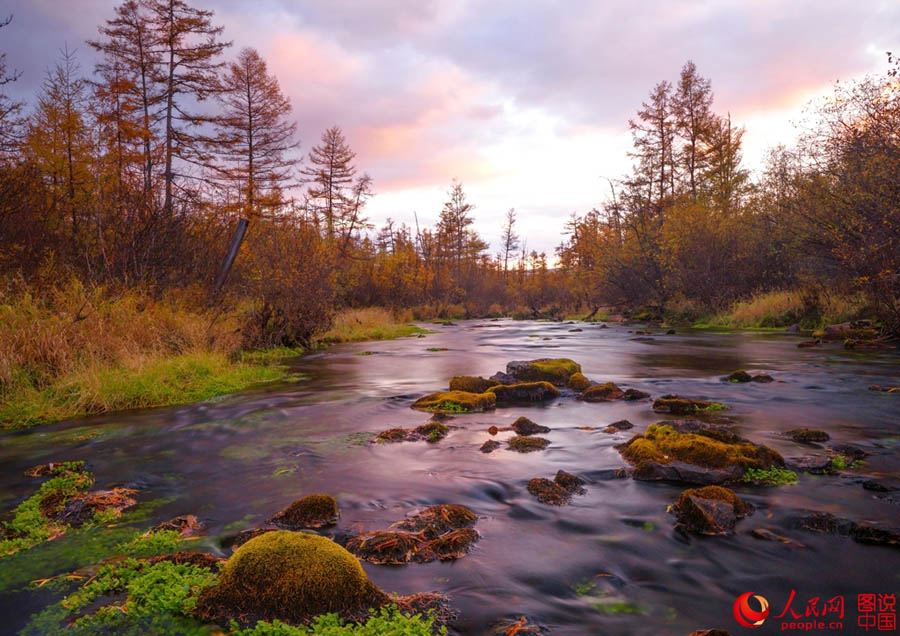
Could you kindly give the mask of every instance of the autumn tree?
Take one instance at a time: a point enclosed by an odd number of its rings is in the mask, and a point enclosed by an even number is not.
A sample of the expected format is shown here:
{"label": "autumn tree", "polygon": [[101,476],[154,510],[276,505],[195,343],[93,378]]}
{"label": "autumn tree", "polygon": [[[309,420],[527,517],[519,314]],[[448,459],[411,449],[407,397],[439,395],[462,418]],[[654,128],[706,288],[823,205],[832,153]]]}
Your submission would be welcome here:
{"label": "autumn tree", "polygon": [[675,194],[675,162],[674,158],[675,122],[672,100],[672,86],[668,81],[661,81],[651,91],[649,101],[643,103],[637,113],[637,118],[628,121],[632,134],[634,149],[631,155],[637,161],[633,181],[636,187],[646,188],[646,197],[653,207],[657,215],[661,217],[665,200]]}
{"label": "autumn tree", "polygon": [[223,28],[212,24],[213,11],[192,8],[183,0],[142,0],[148,11],[153,45],[151,52],[161,60],[154,79],[161,85],[164,171],[164,209],[170,217],[173,213],[175,178],[190,176],[187,169],[177,172],[176,159],[185,166],[206,167],[211,159],[206,150],[208,139],[203,133],[201,127],[212,119],[198,109],[196,102],[202,102],[218,92],[217,74],[224,63],[219,57],[231,43],[220,40]]}
{"label": "autumn tree", "polygon": [[324,219],[326,235],[330,241],[341,235],[349,216],[352,199],[350,191],[353,186],[356,168],[353,164],[355,154],[350,148],[339,126],[332,126],[322,134],[320,143],[312,148],[308,156],[309,164],[300,171],[309,185],[308,194],[317,216]]}
{"label": "autumn tree", "polygon": [[455,264],[455,280],[458,285],[462,282],[462,264],[467,251],[467,240],[469,236],[469,228],[474,221],[471,215],[474,206],[467,202],[462,183],[454,180],[448,192],[448,199],[443,206],[438,225],[438,233],[441,237],[445,253]]}
{"label": "autumn tree", "polygon": [[682,146],[676,153],[676,159],[680,165],[686,188],[692,198],[696,200],[698,192],[698,182],[707,162],[707,148],[713,135],[716,122],[711,107],[713,100],[710,80],[700,76],[693,61],[688,61],[682,69],[677,87],[672,99],[672,110],[675,134],[683,141]]}
{"label": "autumn tree", "polygon": [[501,239],[501,243],[503,251],[503,263],[504,279],[508,280],[508,264],[510,255],[518,249],[520,237],[515,233],[516,212],[514,208],[510,208],[507,212],[503,229],[503,233]]}
{"label": "autumn tree", "polygon": [[[6,53],[0,50],[0,160],[7,158],[14,149],[19,141],[19,136],[21,125],[19,117],[23,104],[9,98],[3,87],[17,80],[20,75],[19,71],[7,69]],[[8,26],[12,20],[12,15],[0,20],[0,30]]]}
{"label": "autumn tree", "polygon": [[219,131],[215,140],[224,164],[220,169],[223,176],[239,194],[242,216],[250,221],[265,211],[281,204],[283,189],[292,178],[292,169],[296,160],[288,154],[297,147],[296,134],[296,123],[288,119],[291,111],[290,101],[282,94],[276,77],[268,72],[266,63],[255,49],[243,48],[236,61],[229,64],[221,81],[220,102],[223,110],[216,122]]}

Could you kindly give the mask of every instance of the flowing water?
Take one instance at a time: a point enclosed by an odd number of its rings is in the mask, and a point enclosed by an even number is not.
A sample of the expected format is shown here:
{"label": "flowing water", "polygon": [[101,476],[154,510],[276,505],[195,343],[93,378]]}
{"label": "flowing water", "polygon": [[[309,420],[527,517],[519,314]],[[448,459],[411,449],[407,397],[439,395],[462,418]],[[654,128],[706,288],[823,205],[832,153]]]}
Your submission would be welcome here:
{"label": "flowing water", "polygon": [[[798,349],[796,335],[686,331],[638,343],[627,326],[578,325],[508,321],[466,321],[424,338],[338,346],[288,361],[296,378],[236,396],[189,406],[107,415],[0,436],[0,508],[7,510],[32,493],[35,484],[21,478],[22,470],[41,462],[85,459],[101,487],[124,485],[141,489],[141,500],[157,502],[138,526],[144,528],[180,514],[195,513],[209,525],[210,535],[202,547],[227,555],[219,540],[238,529],[255,525],[304,494],[322,492],[337,496],[342,514],[337,533],[382,529],[420,507],[441,503],[463,504],[477,513],[481,538],[468,556],[454,562],[363,567],[381,588],[403,594],[434,590],[448,595],[459,616],[450,627],[458,634],[484,634],[495,621],[525,616],[560,635],[611,634],[678,635],[699,628],[721,627],[743,634],[731,616],[734,598],[745,591],[766,596],[779,614],[793,589],[800,612],[808,598],[846,596],[845,633],[854,633],[856,595],[862,592],[896,592],[900,578],[898,551],[789,528],[788,519],[806,510],[826,511],[855,520],[900,525],[900,493],[877,493],[861,488],[862,477],[894,481],[900,471],[900,396],[867,391],[869,384],[897,384],[900,360],[896,354],[858,355],[838,348]],[[788,455],[826,454],[825,445],[799,445],[778,434],[789,428],[808,427],[826,430],[834,443],[851,442],[870,452],[864,467],[836,476],[802,474],[798,485],[738,490],[758,508],[730,537],[689,537],[674,532],[667,509],[682,489],[674,485],[603,478],[608,470],[625,465],[614,447],[658,419],[648,401],[587,404],[566,397],[541,406],[505,408],[453,418],[451,435],[437,443],[371,444],[371,435],[384,429],[422,425],[429,415],[408,408],[416,396],[445,388],[452,375],[491,375],[511,360],[566,356],[580,362],[587,377],[660,394],[674,393],[724,402],[742,435]],[[59,598],[49,591],[25,589],[25,582],[85,565],[64,550],[67,537],[0,561],[0,632],[16,633],[34,612]],[[549,449],[522,455],[502,448],[488,455],[478,451],[491,425],[507,426],[522,415],[551,428]],[[587,479],[587,493],[563,508],[539,504],[524,488],[530,477],[552,477],[560,468]],[[775,384],[729,384],[720,377],[738,368],[774,375]],[[761,526],[793,539],[805,547],[752,538],[747,531]],[[601,427],[624,418],[636,424],[634,430],[613,434],[578,427]],[[753,633],[776,633],[775,620]]]}

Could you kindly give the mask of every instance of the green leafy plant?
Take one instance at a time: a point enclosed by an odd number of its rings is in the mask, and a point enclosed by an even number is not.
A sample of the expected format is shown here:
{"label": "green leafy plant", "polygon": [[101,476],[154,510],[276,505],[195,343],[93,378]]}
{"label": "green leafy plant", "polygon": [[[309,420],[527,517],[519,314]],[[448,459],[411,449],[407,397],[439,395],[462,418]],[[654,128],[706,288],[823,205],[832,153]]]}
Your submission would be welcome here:
{"label": "green leafy plant", "polygon": [[772,485],[786,485],[796,483],[798,479],[797,474],[793,471],[780,468],[772,468],[767,470],[751,468],[748,468],[743,477],[744,483],[762,483]]}

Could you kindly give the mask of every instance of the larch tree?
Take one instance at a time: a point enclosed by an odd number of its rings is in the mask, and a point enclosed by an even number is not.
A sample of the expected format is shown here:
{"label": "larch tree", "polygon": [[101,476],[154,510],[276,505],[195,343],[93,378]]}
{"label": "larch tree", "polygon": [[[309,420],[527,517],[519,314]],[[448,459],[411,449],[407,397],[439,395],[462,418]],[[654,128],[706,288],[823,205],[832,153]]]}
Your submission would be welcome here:
{"label": "larch tree", "polygon": [[675,132],[683,141],[676,158],[683,172],[684,184],[693,199],[696,200],[699,186],[698,181],[706,165],[707,157],[707,149],[711,138],[716,131],[716,119],[711,110],[713,99],[710,80],[700,76],[693,61],[687,61],[681,71],[680,79],[672,99],[672,112],[674,116]]}
{"label": "larch tree", "polygon": [[108,104],[107,112],[116,137],[116,143],[126,147],[137,143],[139,156],[142,190],[146,203],[151,193],[155,167],[158,155],[158,128],[161,106],[166,96],[159,83],[161,56],[159,37],[152,27],[147,13],[136,0],[128,0],[115,9],[115,16],[98,29],[102,38],[88,43],[103,56],[96,66],[96,71],[102,80],[98,85],[100,98]]}
{"label": "larch tree", "polygon": [[[23,106],[21,102],[10,99],[3,89],[4,86],[17,80],[21,72],[14,70],[8,70],[6,60],[6,53],[0,50],[0,160],[4,159],[12,153],[19,141],[19,135],[21,128],[21,123],[19,115]],[[0,29],[9,25],[12,20],[12,15],[0,20]]]}
{"label": "larch tree", "polygon": [[357,168],[352,164],[356,154],[349,147],[341,129],[337,126],[332,126],[323,133],[320,144],[313,147],[308,156],[309,164],[301,172],[309,186],[308,193],[311,204],[315,209],[317,216],[324,217],[326,233],[329,240],[335,239],[345,222],[352,199],[348,192],[352,187]]}
{"label": "larch tree", "polygon": [[235,61],[229,64],[221,81],[220,100],[222,111],[216,123],[218,131],[215,140],[222,160],[221,173],[239,195],[242,217],[250,221],[282,203],[284,187],[292,178],[292,169],[297,160],[289,155],[298,145],[296,138],[296,123],[288,119],[291,112],[291,104],[281,91],[277,78],[268,72],[266,63],[255,49],[244,48]]}
{"label": "larch tree", "polygon": [[164,210],[169,217],[173,214],[175,178],[189,176],[184,172],[176,173],[175,161],[203,168],[209,167],[210,158],[207,150],[209,138],[202,133],[201,126],[210,122],[212,118],[196,109],[197,102],[202,102],[217,93],[219,86],[217,75],[224,63],[219,57],[231,43],[219,40],[224,27],[212,25],[212,11],[191,7],[183,0],[142,0],[149,13],[149,23],[153,31],[153,54],[159,56],[160,64],[155,78],[162,88],[162,122],[164,141]]}
{"label": "larch tree", "polygon": [[652,204],[658,216],[662,215],[663,201],[675,194],[675,167],[674,156],[675,122],[672,101],[672,87],[668,81],[662,81],[656,85],[651,92],[649,101],[643,103],[637,114],[637,119],[629,120],[635,150],[630,155],[638,161],[634,180],[636,185],[644,185],[647,190],[647,198]]}
{"label": "larch tree", "polygon": [[520,237],[515,231],[516,215],[515,208],[511,208],[507,211],[501,241],[503,252],[503,263],[504,279],[508,279],[508,264],[510,255],[518,249]]}

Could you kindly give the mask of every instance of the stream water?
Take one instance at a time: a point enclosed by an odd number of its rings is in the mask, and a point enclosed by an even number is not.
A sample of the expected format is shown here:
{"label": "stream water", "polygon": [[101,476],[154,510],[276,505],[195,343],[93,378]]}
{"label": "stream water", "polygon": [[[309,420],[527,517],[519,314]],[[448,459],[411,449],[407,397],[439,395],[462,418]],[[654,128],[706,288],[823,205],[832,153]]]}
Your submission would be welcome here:
{"label": "stream water", "polygon": [[[870,384],[897,384],[900,360],[896,354],[860,355],[839,348],[797,349],[797,336],[763,333],[718,333],[688,330],[642,342],[632,340],[635,327],[582,325],[505,321],[463,321],[426,337],[338,346],[288,361],[297,378],[234,396],[189,406],[108,415],[0,435],[0,509],[8,510],[34,492],[34,483],[22,479],[22,470],[42,462],[85,459],[101,488],[118,484],[141,489],[140,500],[157,502],[137,527],[147,527],[180,514],[194,513],[210,527],[202,548],[228,555],[220,537],[257,524],[292,501],[313,492],[333,493],[341,507],[340,533],[382,529],[419,508],[437,503],[461,503],[477,513],[481,537],[470,554],[456,561],[394,567],[363,564],[373,581],[388,592],[444,592],[459,616],[450,627],[458,634],[484,634],[495,621],[525,616],[560,636],[595,634],[685,635],[697,628],[724,627],[734,634],[749,633],[732,619],[733,599],[747,591],[767,597],[777,615],[795,590],[794,608],[802,611],[808,598],[846,597],[845,634],[854,634],[857,593],[897,593],[900,581],[898,551],[790,528],[787,520],[803,511],[827,511],[859,521],[900,525],[900,493],[871,492],[860,485],[864,477],[900,486],[900,396],[867,391]],[[580,363],[587,378],[647,390],[656,397],[669,392],[724,402],[741,435],[790,455],[825,455],[827,445],[800,445],[779,434],[789,428],[808,427],[826,430],[834,443],[850,442],[871,453],[863,467],[837,475],[801,475],[798,485],[738,490],[758,511],[738,524],[734,537],[685,537],[674,531],[667,509],[682,489],[669,484],[600,479],[604,471],[625,465],[614,446],[662,418],[651,411],[649,402],[582,403],[570,398],[453,418],[451,435],[437,443],[371,444],[371,434],[393,427],[416,427],[429,417],[408,407],[418,395],[445,389],[452,375],[491,375],[512,360],[567,356]],[[26,582],[80,566],[84,557],[64,551],[66,543],[85,540],[67,537],[0,561],[0,633],[17,633],[33,613],[59,598],[52,591],[27,589]],[[551,428],[549,449],[522,455],[502,448],[488,455],[478,451],[491,425],[507,426],[522,415]],[[561,508],[540,504],[524,488],[529,478],[553,476],[560,468],[587,479],[587,493]],[[772,374],[775,384],[728,384],[719,378],[737,368]],[[753,528],[769,528],[804,545],[800,547],[750,537]],[[636,425],[631,431],[608,435],[601,428],[624,417]],[[751,633],[777,633],[779,620]]]}

